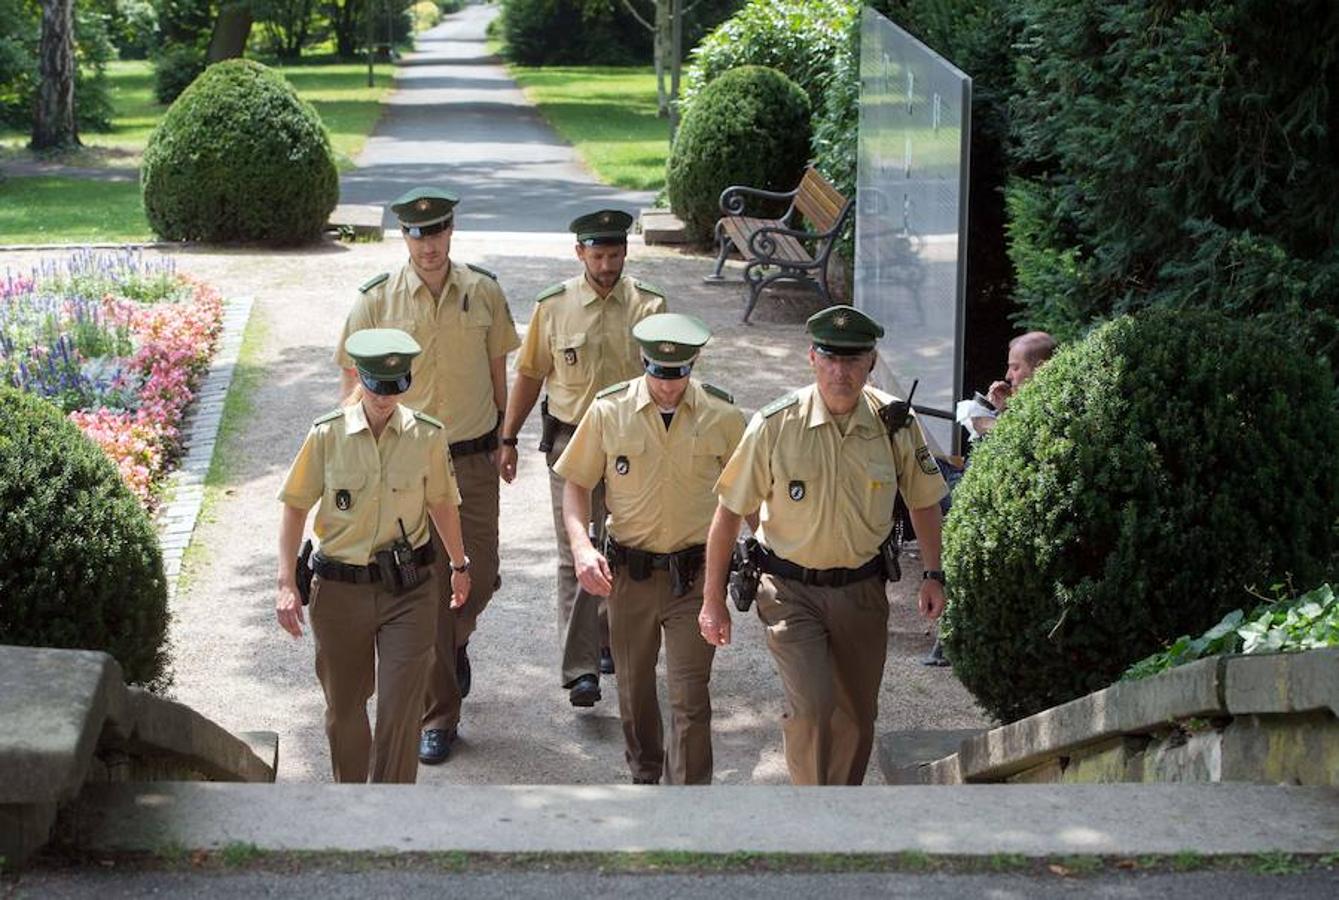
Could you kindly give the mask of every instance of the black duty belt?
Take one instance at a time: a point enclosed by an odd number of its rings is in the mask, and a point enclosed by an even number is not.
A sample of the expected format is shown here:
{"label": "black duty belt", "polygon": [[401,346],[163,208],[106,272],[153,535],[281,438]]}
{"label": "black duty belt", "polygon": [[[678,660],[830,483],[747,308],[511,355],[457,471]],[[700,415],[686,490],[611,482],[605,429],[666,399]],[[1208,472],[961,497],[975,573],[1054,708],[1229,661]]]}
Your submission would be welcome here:
{"label": "black duty belt", "polygon": [[478,437],[449,444],[449,452],[453,458],[457,458],[497,450],[499,445],[496,428]]}
{"label": "black duty belt", "polygon": [[766,548],[759,546],[758,564],[762,572],[791,580],[798,581],[806,585],[822,587],[841,587],[862,581],[884,573],[882,560],[878,555],[856,568],[811,569],[800,566],[776,555]]}
{"label": "black duty belt", "polygon": [[[374,583],[381,581],[381,570],[375,563],[361,566],[343,563],[326,558],[317,551],[312,558],[314,573],[325,580],[362,584]],[[421,566],[425,566],[433,562],[435,555],[432,543],[428,542],[413,551],[413,562]]]}
{"label": "black duty belt", "polygon": [[701,564],[705,557],[705,544],[694,545],[671,553],[654,553],[623,545],[610,536],[608,540],[608,551],[606,555],[612,564],[617,565],[625,563],[634,568],[645,566],[654,569],[670,569],[673,560],[677,559],[680,565],[689,564]]}

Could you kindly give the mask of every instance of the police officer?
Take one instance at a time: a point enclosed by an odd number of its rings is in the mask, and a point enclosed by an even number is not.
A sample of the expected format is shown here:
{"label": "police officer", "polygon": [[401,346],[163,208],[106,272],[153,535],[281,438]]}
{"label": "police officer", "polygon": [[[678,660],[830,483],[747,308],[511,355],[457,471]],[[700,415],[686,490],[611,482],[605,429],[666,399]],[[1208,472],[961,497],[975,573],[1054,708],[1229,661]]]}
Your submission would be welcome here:
{"label": "police officer", "polygon": [[[726,391],[690,378],[692,366],[711,333],[702,321],[686,315],[656,314],[633,326],[646,370],[644,376],[600,390],[554,469],[566,481],[562,507],[579,583],[590,594],[608,597],[608,617],[627,759],[635,783],[702,784],[711,784],[713,769],[709,683],[714,647],[700,638],[696,618],[701,605],[704,544],[716,502],[712,486],[743,435],[745,420]],[[605,484],[609,535],[606,554],[594,548],[587,534],[591,492],[601,481]],[[671,711],[668,747],[663,736],[655,677],[663,631]]]}
{"label": "police officer", "polygon": [[[601,210],[575,219],[569,227],[576,234],[576,254],[585,270],[579,275],[541,291],[516,364],[516,374],[503,427],[502,477],[509,482],[515,477],[517,435],[544,387],[548,394],[541,408],[546,434],[540,448],[547,453],[554,526],[559,558],[558,577],[559,632],[562,643],[562,683],[573,706],[590,707],[601,698],[597,672],[613,671],[601,601],[579,587],[563,522],[563,478],[552,469],[599,389],[639,376],[642,371],[640,353],[631,329],[640,319],[665,310],[664,296],[657,288],[623,274],[631,216],[618,210]],[[604,487],[596,486],[591,499],[593,522],[604,523]]]}
{"label": "police officer", "polygon": [[[372,782],[415,782],[418,723],[440,605],[444,605],[440,559],[429,537],[429,518],[435,524],[449,554],[451,605],[460,606],[470,592],[469,559],[465,554],[457,508],[459,498],[441,422],[398,403],[411,384],[411,361],[421,352],[418,344],[403,331],[371,328],[351,335],[344,345],[361,380],[346,406],[315,419],[277,497],[284,505],[279,541],[278,622],[296,638],[301,636],[304,616],[292,565],[309,509],[317,506],[314,529],[321,546],[314,557],[310,599],[311,625],[316,644],[316,669],[327,703],[325,720],[335,781],[363,783]],[[375,687],[377,698],[376,733],[369,731],[366,704]]]}
{"label": "police officer", "polygon": [[781,676],[787,707],[783,722],[785,756],[794,784],[862,784],[871,750],[887,642],[888,604],[880,549],[892,530],[895,494],[900,491],[911,516],[926,569],[917,602],[923,615],[937,619],[944,605],[940,556],[940,499],[947,490],[915,417],[891,431],[878,414],[895,398],[866,385],[883,328],[852,306],[833,306],[812,316],[806,325],[812,341],[808,356],[816,382],[769,404],[756,414],[717,483],[718,505],[708,539],[707,576],[699,622],[704,639],[717,646],[730,643],[730,617],[725,604],[725,588],[731,550],[742,516],[761,510],[758,615],[768,629],[768,645]]}
{"label": "police officer", "polygon": [[[382,273],[364,283],[345,325],[344,336],[365,328],[389,326],[409,332],[425,350],[413,363],[413,384],[402,399],[407,406],[424,411],[444,423],[462,499],[460,509],[466,551],[473,562],[471,595],[463,608],[439,617],[434,665],[427,684],[419,760],[433,765],[448,759],[461,716],[461,699],[470,692],[471,674],[467,643],[499,583],[499,485],[496,454],[498,424],[506,404],[506,355],[520,344],[503,291],[492,273],[475,265],[454,265],[450,256],[457,196],[434,186],[409,190],[392,203],[409,251],[409,261],[393,273]],[[346,392],[357,381],[349,355],[337,350],[334,361],[343,368]]]}

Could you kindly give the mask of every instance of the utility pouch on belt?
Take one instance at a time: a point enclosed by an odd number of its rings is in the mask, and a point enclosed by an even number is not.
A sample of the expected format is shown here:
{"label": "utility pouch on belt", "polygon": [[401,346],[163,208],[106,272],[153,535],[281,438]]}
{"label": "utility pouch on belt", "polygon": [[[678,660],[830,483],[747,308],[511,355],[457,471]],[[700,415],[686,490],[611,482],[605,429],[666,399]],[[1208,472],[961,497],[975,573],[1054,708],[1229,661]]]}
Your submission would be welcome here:
{"label": "utility pouch on belt", "polygon": [[547,396],[540,403],[542,430],[541,438],[538,448],[541,452],[548,453],[552,448],[559,424],[557,419],[550,415]]}
{"label": "utility pouch on belt", "polygon": [[400,594],[415,588],[427,578],[428,567],[419,565],[415,560],[414,549],[408,540],[402,519],[398,521],[403,538],[393,542],[388,548],[375,552],[375,560],[380,571],[382,583],[394,594]]}
{"label": "utility pouch on belt", "polygon": [[296,582],[298,592],[302,605],[308,605],[310,601],[312,580],[314,572],[311,563],[311,558],[313,551],[313,545],[311,539],[306,539],[302,545],[299,554],[296,558],[295,568]]}
{"label": "utility pouch on belt", "polygon": [[741,612],[747,612],[755,600],[762,572],[757,563],[758,543],[754,537],[737,539],[732,556],[727,588],[727,593],[737,609]]}
{"label": "utility pouch on belt", "polygon": [[704,563],[704,552],[699,548],[691,552],[686,551],[669,555],[669,571],[672,594],[676,597],[686,596],[690,591],[697,576]]}
{"label": "utility pouch on belt", "polygon": [[900,565],[901,524],[897,521],[888,537],[880,546],[880,554],[883,565],[885,579],[890,582],[900,581],[902,575]]}

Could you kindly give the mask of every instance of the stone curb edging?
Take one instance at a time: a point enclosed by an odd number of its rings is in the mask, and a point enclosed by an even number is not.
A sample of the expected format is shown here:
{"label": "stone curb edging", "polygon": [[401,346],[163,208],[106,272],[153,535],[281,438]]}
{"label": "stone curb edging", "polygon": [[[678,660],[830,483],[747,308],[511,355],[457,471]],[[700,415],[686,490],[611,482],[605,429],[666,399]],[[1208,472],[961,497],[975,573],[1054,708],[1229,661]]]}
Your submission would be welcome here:
{"label": "stone curb edging", "polygon": [[254,297],[232,298],[225,303],[222,332],[217,353],[197,391],[183,426],[183,454],[178,468],[167,477],[164,488],[172,499],[161,508],[156,518],[169,598],[175,595],[185,551],[188,547],[203,504],[205,480],[210,467],[227,395],[239,357],[243,337],[254,303]]}

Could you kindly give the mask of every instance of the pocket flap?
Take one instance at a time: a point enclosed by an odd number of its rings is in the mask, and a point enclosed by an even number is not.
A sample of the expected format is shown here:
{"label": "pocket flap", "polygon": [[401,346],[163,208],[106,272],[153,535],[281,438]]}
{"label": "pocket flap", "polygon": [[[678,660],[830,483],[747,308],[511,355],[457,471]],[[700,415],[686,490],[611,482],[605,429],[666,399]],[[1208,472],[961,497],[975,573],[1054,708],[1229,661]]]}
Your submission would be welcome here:
{"label": "pocket flap", "polygon": [[640,436],[627,436],[614,434],[607,437],[605,451],[609,457],[626,456],[636,456],[642,454],[645,446],[644,439]]}
{"label": "pocket flap", "polygon": [[895,485],[897,481],[897,475],[895,467],[885,464],[877,463],[868,466],[867,473],[870,481],[877,486],[891,485]]}
{"label": "pocket flap", "polygon": [[331,491],[346,490],[357,490],[363,488],[367,482],[367,474],[364,470],[337,470],[329,474],[326,487]]}
{"label": "pocket flap", "polygon": [[402,472],[394,472],[387,475],[387,483],[394,491],[404,491],[413,489],[422,481],[423,477],[422,473]]}
{"label": "pocket flap", "polygon": [[693,455],[702,455],[724,457],[727,451],[728,441],[726,435],[718,434],[697,434],[694,438],[692,451]]}
{"label": "pocket flap", "polygon": [[585,345],[587,341],[587,333],[583,332],[576,333],[556,334],[551,337],[552,349],[557,350],[577,349]]}

